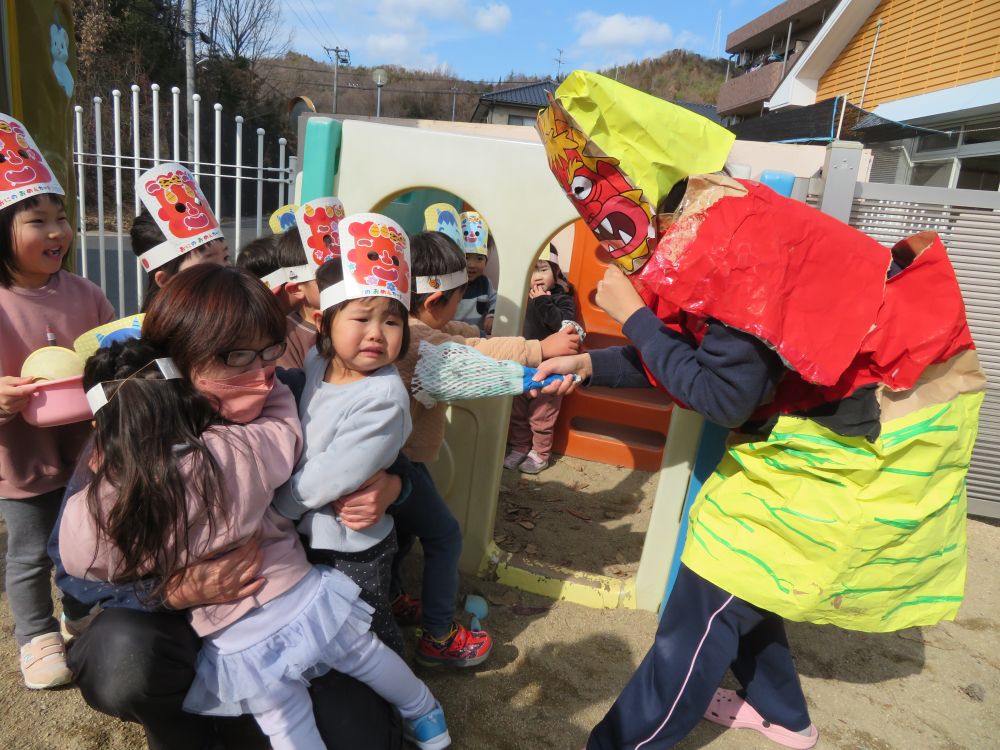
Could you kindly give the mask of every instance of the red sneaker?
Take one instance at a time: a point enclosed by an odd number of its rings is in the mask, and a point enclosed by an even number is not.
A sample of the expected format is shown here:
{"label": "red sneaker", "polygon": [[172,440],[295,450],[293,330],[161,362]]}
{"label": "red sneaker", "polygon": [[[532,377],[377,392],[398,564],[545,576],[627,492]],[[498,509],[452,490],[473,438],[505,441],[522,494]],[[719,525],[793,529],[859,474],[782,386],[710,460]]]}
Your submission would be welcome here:
{"label": "red sneaker", "polygon": [[485,631],[480,630],[472,631],[455,622],[450,633],[443,640],[434,639],[429,633],[423,633],[419,638],[415,657],[417,662],[425,666],[435,666],[446,664],[457,667],[470,667],[478,665],[487,659],[492,649],[492,637]]}
{"label": "red sneaker", "polygon": [[404,592],[395,598],[391,604],[391,608],[392,614],[398,625],[402,627],[411,627],[419,625],[422,619],[422,603],[420,599],[411,596]]}

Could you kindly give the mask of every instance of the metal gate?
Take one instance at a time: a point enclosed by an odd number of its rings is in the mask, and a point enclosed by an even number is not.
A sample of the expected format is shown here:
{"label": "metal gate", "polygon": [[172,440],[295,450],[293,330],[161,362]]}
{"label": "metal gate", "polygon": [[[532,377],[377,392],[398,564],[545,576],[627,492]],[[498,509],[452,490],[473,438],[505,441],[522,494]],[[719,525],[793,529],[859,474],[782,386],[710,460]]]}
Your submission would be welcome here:
{"label": "metal gate", "polygon": [[933,188],[893,184],[857,183],[850,224],[888,247],[908,235],[927,230],[938,232],[947,248],[963,292],[969,323],[988,382],[986,395],[980,415],[979,433],[968,475],[969,512],[1000,519],[1000,359],[1000,192]]}

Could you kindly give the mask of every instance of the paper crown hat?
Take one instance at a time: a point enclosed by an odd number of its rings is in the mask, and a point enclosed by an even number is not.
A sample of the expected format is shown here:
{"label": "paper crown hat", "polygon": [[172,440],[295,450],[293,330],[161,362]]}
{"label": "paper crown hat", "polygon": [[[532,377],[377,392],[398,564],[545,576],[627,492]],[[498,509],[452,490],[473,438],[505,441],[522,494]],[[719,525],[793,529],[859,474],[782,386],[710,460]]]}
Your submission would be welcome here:
{"label": "paper crown hat", "polygon": [[195,178],[188,169],[177,163],[170,162],[161,164],[139,175],[137,191],[143,204],[153,217],[165,237],[165,241],[142,254],[139,258],[141,264],[146,271],[152,271],[194,249],[211,241],[224,238],[222,230]]}
{"label": "paper crown hat", "polygon": [[480,214],[474,211],[470,211],[459,214],[449,203],[436,203],[425,209],[424,218],[424,230],[442,232],[450,237],[466,254],[475,254],[488,255],[488,227]]}
{"label": "paper crown hat", "polygon": [[299,208],[298,204],[293,203],[282,206],[274,211],[269,218],[269,227],[274,235],[280,235],[287,231],[296,225],[295,211]]}
{"label": "paper crown hat", "polygon": [[[298,227],[306,263],[290,267],[280,268],[262,278],[263,283],[273,291],[290,282],[301,283],[314,280],[319,267],[328,261],[340,256],[338,222],[346,215],[341,200],[328,196],[314,199],[300,205],[290,204],[279,209],[271,216],[271,225],[274,230],[276,220],[280,230],[274,233],[280,234],[294,226]],[[293,219],[290,225],[288,219],[289,213]]]}
{"label": "paper crown hat", "polygon": [[636,90],[595,73],[573,71],[550,97],[550,105],[539,113],[537,123],[551,170],[584,220],[600,241],[607,242],[610,254],[627,273],[633,273],[646,261],[655,241],[654,213],[657,205],[676,183],[692,174],[715,172],[722,168],[736,136],[710,120],[664,100]]}
{"label": "paper crown hat", "polygon": [[0,210],[27,198],[44,193],[65,195],[65,192],[53,174],[41,152],[22,123],[7,114],[0,113],[0,186]]}
{"label": "paper crown hat", "polygon": [[349,215],[338,223],[341,245],[340,259],[343,267],[343,280],[321,291],[320,306],[323,310],[347,300],[381,296],[398,299],[408,310],[411,292],[411,271],[409,239],[399,224],[387,216],[371,213]]}

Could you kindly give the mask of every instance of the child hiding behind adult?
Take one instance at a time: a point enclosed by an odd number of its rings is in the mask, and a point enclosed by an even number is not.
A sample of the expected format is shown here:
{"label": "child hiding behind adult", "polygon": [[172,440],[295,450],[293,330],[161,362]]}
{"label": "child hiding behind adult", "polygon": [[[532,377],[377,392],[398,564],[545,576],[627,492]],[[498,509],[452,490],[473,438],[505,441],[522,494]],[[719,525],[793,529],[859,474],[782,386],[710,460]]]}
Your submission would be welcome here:
{"label": "child hiding behind adult", "polygon": [[339,569],[361,586],[363,599],[374,608],[373,629],[385,643],[401,654],[405,653],[401,633],[392,615],[389,595],[391,564],[398,547],[392,517],[386,514],[373,525],[358,531],[347,526],[338,518],[335,500],[360,488],[372,474],[391,465],[411,432],[409,396],[392,362],[407,352],[409,333],[406,308],[400,300],[388,296],[333,301],[334,286],[344,280],[342,262],[336,259],[320,267],[317,277],[322,302],[314,318],[319,329],[318,346],[307,354],[305,362],[305,385],[299,409],[304,435],[304,451],[291,478],[277,493],[276,508],[288,518],[299,519],[298,528],[308,539],[310,561]]}
{"label": "child hiding behind adult", "polygon": [[[333,669],[362,680],[399,709],[424,748],[445,748],[449,742],[442,712],[428,689],[370,629],[370,608],[360,600],[358,586],[337,570],[309,565],[294,527],[270,507],[274,489],[287,479],[299,455],[301,432],[292,393],[274,379],[272,364],[283,350],[284,320],[271,294],[246,271],[205,266],[185,272],[176,283],[190,284],[199,297],[211,297],[217,310],[237,311],[241,334],[229,343],[216,341],[210,326],[192,332],[192,310],[154,302],[144,324],[144,338],[100,350],[88,363],[83,382],[96,417],[97,432],[89,467],[94,472],[88,485],[68,499],[61,524],[60,552],[69,574],[116,582],[149,578],[161,581],[187,565],[256,539],[261,547],[263,585],[254,594],[221,604],[201,606],[190,611],[193,628],[204,638],[195,680],[183,705],[191,712],[216,715],[253,714],[276,750],[323,748],[307,690],[309,681]],[[146,592],[155,598],[163,583]]]}

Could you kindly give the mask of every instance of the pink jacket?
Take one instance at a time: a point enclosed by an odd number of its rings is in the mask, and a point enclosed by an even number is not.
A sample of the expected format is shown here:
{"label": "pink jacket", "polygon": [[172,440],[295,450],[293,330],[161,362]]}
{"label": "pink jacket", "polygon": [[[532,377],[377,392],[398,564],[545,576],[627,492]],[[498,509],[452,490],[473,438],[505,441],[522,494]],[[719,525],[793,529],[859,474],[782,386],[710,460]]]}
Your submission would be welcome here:
{"label": "pink jacket", "polygon": [[[99,288],[89,281],[65,270],[52,275],[47,286],[37,289],[0,286],[0,376],[20,376],[23,361],[34,351],[48,345],[47,327],[54,333],[56,345],[71,349],[75,339],[86,331],[115,319],[115,311]],[[90,432],[90,422],[83,422],[59,427],[41,428],[28,424],[19,414],[11,415],[0,411],[0,499],[27,499],[63,487],[68,481],[80,452]]]}
{"label": "pink jacket", "polygon": [[[206,559],[238,546],[256,534],[263,554],[263,566],[260,575],[267,582],[254,596],[224,604],[201,606],[190,610],[192,626],[199,635],[205,636],[221,629],[293,587],[310,569],[293,523],[277,514],[270,506],[274,490],[289,479],[302,447],[302,436],[294,397],[286,386],[277,381],[260,417],[250,424],[217,426],[204,432],[204,440],[222,470],[227,517],[218,522],[212,536],[205,520],[194,522],[181,559],[182,563]],[[92,580],[111,581],[121,560],[120,552],[98,535],[96,521],[87,508],[87,487],[67,500],[60,527],[60,551],[65,568],[71,575]],[[102,497],[102,509],[109,510],[116,498],[108,487]],[[190,496],[189,510],[194,516],[202,507],[201,498]]]}

